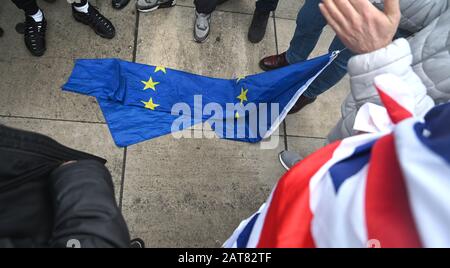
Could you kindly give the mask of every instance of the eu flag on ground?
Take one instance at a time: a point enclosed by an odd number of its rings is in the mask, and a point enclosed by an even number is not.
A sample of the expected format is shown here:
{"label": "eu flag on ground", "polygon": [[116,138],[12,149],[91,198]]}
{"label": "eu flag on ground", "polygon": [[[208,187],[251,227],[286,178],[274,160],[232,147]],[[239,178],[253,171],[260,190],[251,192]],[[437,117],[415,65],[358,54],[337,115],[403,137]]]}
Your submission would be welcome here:
{"label": "eu flag on ground", "polygon": [[335,57],[336,53],[326,55],[307,61],[269,72],[232,79],[220,79],[201,76],[159,66],[152,66],[128,62],[117,59],[81,59],[76,61],[73,71],[67,83],[63,86],[64,90],[96,97],[115,142],[120,147],[127,146],[163,135],[185,129],[202,122],[208,122],[220,138],[249,142],[258,142],[272,134],[304,91]]}

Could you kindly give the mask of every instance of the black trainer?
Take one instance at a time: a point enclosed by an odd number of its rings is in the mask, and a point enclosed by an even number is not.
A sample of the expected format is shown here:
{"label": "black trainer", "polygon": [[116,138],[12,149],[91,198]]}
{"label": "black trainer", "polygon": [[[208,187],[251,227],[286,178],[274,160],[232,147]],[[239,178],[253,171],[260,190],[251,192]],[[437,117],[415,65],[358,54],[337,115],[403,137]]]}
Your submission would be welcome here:
{"label": "black trainer", "polygon": [[45,36],[47,25],[45,17],[42,21],[36,22],[31,16],[26,16],[24,27],[24,38],[25,44],[28,49],[32,55],[39,57],[45,54],[46,48],[46,43]]}
{"label": "black trainer", "polygon": [[129,2],[129,0],[112,0],[112,7],[116,9],[121,9],[125,7]]}
{"label": "black trainer", "polygon": [[248,40],[253,43],[258,43],[264,38],[266,31],[268,21],[270,16],[270,12],[262,12],[255,10],[248,34]]}
{"label": "black trainer", "polygon": [[95,32],[95,33],[104,38],[111,39],[115,36],[115,29],[112,23],[100,13],[97,9],[90,5],[87,13],[79,12],[72,6],[72,13],[75,20],[86,25],[89,25]]}

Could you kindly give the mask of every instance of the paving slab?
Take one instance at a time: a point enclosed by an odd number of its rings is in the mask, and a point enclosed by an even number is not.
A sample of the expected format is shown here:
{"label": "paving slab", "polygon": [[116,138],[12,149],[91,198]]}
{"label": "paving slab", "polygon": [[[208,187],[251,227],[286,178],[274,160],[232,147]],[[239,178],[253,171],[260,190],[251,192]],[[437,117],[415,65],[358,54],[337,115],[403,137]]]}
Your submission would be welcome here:
{"label": "paving slab", "polygon": [[[161,65],[198,74],[221,78],[229,78],[262,72],[258,66],[259,61],[263,56],[277,52],[273,24],[268,26],[266,38],[260,44],[251,44],[247,39],[247,28],[253,16],[227,12],[216,12],[212,23],[211,33],[207,41],[202,44],[196,43],[193,38],[194,9],[189,7],[176,6],[169,9],[158,10],[154,13],[140,14],[137,58],[138,62],[154,65]],[[158,21],[158,27],[154,27],[156,21]]]}
{"label": "paving slab", "polygon": [[292,20],[296,20],[298,12],[305,2],[305,0],[279,0],[279,3],[275,12],[275,17],[280,18],[288,19]]}
{"label": "paving slab", "polygon": [[299,153],[302,157],[306,157],[318,150],[326,145],[326,140],[321,138],[311,138],[301,137],[287,136],[287,146],[290,151]]}
{"label": "paving slab", "polygon": [[130,147],[127,153],[126,176],[124,187],[123,211],[133,237],[141,237],[149,247],[219,247],[232,233],[239,223],[257,210],[268,197],[272,188],[284,172],[277,159],[277,153],[283,149],[283,142],[274,150],[261,150],[259,146],[215,139],[175,139],[170,135]]}
{"label": "paving slab", "polygon": [[0,64],[0,72],[2,75],[2,82],[0,85],[0,115],[28,117],[52,119],[71,120],[93,122],[105,122],[95,98],[77,94],[62,91],[61,87],[65,82],[71,73],[73,66],[72,60],[60,58],[50,59],[38,59],[34,58],[24,59],[17,58],[12,60],[2,61]]}

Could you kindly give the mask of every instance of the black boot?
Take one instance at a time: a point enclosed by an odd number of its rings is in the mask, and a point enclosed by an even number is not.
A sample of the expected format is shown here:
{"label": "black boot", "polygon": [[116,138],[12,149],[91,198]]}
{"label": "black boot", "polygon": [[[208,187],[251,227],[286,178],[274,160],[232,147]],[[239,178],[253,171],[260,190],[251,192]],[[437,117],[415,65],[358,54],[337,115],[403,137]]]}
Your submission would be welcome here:
{"label": "black boot", "polygon": [[270,16],[270,12],[261,12],[257,10],[255,10],[248,34],[248,40],[253,43],[258,43],[264,38],[267,26],[268,20]]}
{"label": "black boot", "polygon": [[24,27],[25,27],[24,32],[24,38],[25,44],[31,54],[38,57],[44,55],[46,48],[46,43],[45,36],[47,24],[45,17],[42,21],[36,22],[31,16],[26,16]]}
{"label": "black boot", "polygon": [[115,29],[112,23],[100,13],[97,9],[90,5],[87,13],[79,12],[72,6],[72,13],[75,20],[91,27],[95,32],[95,33],[104,38],[111,39],[115,36]]}
{"label": "black boot", "polygon": [[315,102],[317,98],[309,98],[307,97],[302,95],[289,112],[289,114],[293,114],[297,113],[307,106]]}
{"label": "black boot", "polygon": [[121,9],[125,7],[129,2],[129,0],[112,0],[112,7],[116,9]]}

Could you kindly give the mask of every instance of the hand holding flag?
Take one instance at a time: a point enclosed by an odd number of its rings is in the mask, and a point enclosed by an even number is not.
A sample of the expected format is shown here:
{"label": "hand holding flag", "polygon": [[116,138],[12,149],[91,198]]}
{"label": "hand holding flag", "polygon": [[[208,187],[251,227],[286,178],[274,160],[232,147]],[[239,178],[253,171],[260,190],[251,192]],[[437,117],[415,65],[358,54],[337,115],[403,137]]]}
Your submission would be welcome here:
{"label": "hand holding flag", "polygon": [[358,54],[362,54],[372,52],[387,46],[391,43],[398,28],[401,16],[399,0],[385,0],[384,3],[385,8],[383,12],[379,10],[367,0],[325,0],[319,5],[322,13],[339,38],[349,49]]}

